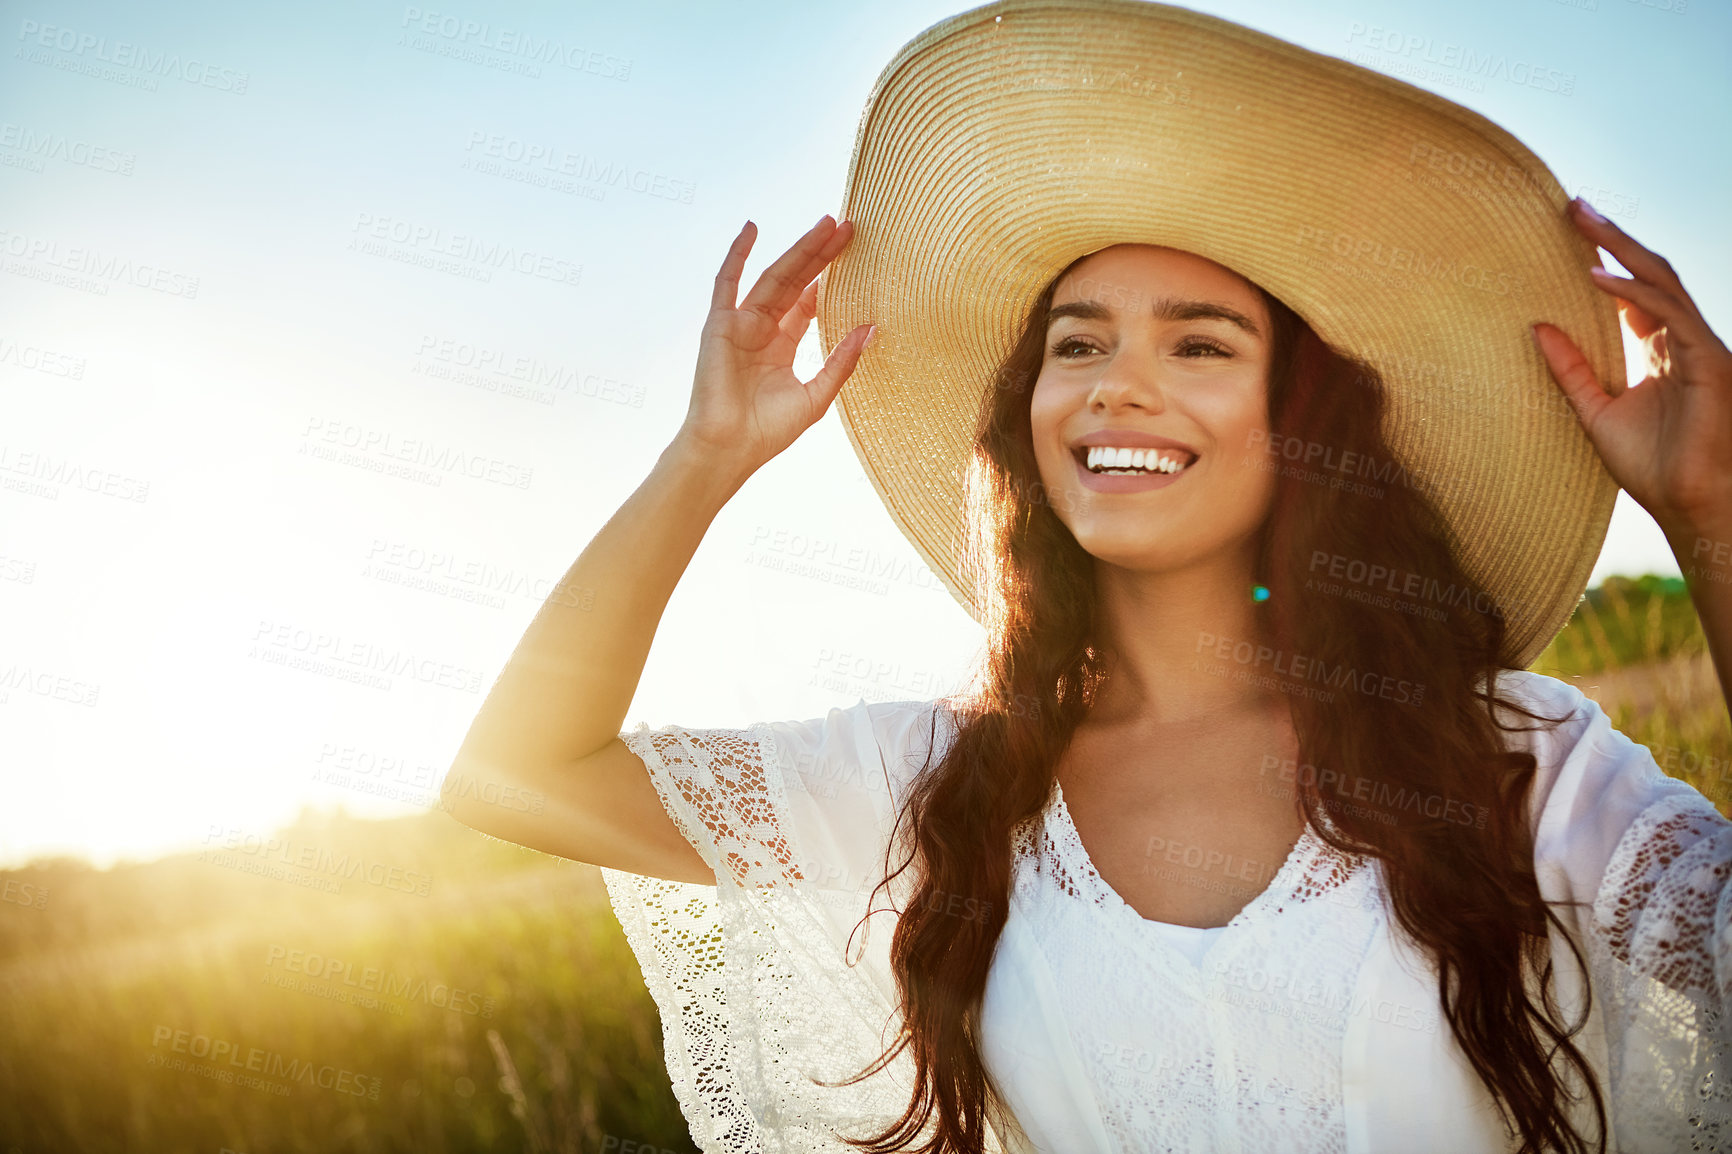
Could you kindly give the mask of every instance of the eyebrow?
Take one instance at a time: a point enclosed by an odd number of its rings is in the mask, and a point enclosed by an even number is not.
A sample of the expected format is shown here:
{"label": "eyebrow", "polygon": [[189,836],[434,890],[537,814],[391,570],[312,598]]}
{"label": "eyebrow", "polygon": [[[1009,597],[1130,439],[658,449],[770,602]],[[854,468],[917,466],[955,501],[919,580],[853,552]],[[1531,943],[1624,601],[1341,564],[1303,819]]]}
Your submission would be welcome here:
{"label": "eyebrow", "polygon": [[[1261,338],[1263,334],[1255,323],[1241,312],[1217,303],[1193,299],[1165,297],[1156,301],[1150,313],[1156,320],[1179,321],[1203,319],[1215,319],[1227,321],[1253,336]],[[1069,316],[1090,320],[1108,320],[1115,314],[1113,308],[1095,300],[1082,300],[1053,306],[1048,311],[1047,323],[1049,328],[1054,321]]]}

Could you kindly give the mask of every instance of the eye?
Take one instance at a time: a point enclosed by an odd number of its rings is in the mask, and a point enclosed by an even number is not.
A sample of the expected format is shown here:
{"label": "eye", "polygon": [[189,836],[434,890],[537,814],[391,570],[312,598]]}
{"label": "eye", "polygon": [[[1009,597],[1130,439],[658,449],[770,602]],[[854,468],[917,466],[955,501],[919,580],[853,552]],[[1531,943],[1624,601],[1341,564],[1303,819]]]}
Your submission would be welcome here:
{"label": "eye", "polygon": [[1193,338],[1185,341],[1179,346],[1179,350],[1182,355],[1189,355],[1194,351],[1205,351],[1211,356],[1218,356],[1231,357],[1233,354],[1231,350],[1215,342],[1199,338]]}
{"label": "eye", "polygon": [[1068,337],[1054,343],[1051,348],[1052,355],[1067,359],[1077,354],[1068,350],[1079,349],[1093,351],[1100,351],[1093,346],[1075,337]]}

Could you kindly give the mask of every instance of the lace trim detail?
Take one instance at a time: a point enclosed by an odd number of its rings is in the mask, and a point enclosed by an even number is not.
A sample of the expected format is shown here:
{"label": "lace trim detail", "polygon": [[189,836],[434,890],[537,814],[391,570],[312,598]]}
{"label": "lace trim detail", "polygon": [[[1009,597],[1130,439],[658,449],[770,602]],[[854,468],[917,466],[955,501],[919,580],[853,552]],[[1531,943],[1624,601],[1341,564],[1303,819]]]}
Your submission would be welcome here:
{"label": "lace trim detail", "polygon": [[[1284,878],[1278,873],[1276,882],[1291,886],[1284,902],[1303,903],[1333,897],[1366,866],[1367,858],[1363,855],[1345,853],[1324,841],[1309,824],[1302,834],[1287,864],[1295,867],[1291,878]],[[1286,904],[1276,905],[1274,913],[1285,911]],[[1272,884],[1270,893],[1278,892]]]}
{"label": "lace trim detail", "polygon": [[1724,1003],[1732,989],[1732,890],[1726,883],[1732,875],[1732,828],[1698,792],[1681,790],[1643,809],[1621,838],[1610,859],[1595,904],[1595,920],[1613,957],[1637,972],[1679,992],[1706,991]]}
{"label": "lace trim detail", "polygon": [[[1062,892],[1106,910],[1122,907],[1138,919],[1142,919],[1100,875],[1082,842],[1056,780],[1047,810],[1021,827],[1013,840],[1013,853],[1021,858],[1032,858]],[[1271,913],[1280,914],[1290,904],[1303,903],[1334,894],[1365,864],[1364,856],[1340,853],[1307,825],[1266,888],[1250,900],[1227,924],[1239,926],[1272,905]]]}
{"label": "lace trim detail", "polygon": [[1664,784],[1666,795],[1640,812],[1614,848],[1595,899],[1593,924],[1586,946],[1595,992],[1607,1022],[1614,1115],[1620,1148],[1630,1151],[1677,1149],[1732,1150],[1732,1092],[1724,1078],[1732,1068],[1732,1020],[1726,1013],[1728,969],[1732,964],[1732,886],[1732,827],[1701,794],[1681,784]]}
{"label": "lace trim detail", "polygon": [[[1631,1154],[1677,1150],[1732,1150],[1732,1092],[1725,1075],[1732,1070],[1732,1017],[1726,1012],[1732,969],[1732,825],[1698,790],[1663,775],[1646,750],[1632,763],[1630,742],[1596,717],[1603,729],[1592,741],[1589,762],[1605,757],[1620,767],[1624,789],[1647,791],[1647,801],[1628,821],[1599,874],[1583,942],[1596,1006],[1605,1023],[1611,1110],[1619,1149]],[[1613,806],[1628,802],[1602,780],[1593,783]],[[1585,827],[1600,813],[1581,815]],[[1592,841],[1593,831],[1584,827],[1582,838]]]}
{"label": "lace trim detail", "polygon": [[780,815],[785,811],[781,778],[765,769],[776,764],[773,738],[763,724],[744,730],[689,730],[674,726],[652,731],[645,722],[621,738],[646,764],[653,779],[677,790],[677,801],[660,789],[664,806],[686,840],[703,852],[713,846],[713,858],[705,852],[707,862],[719,875],[725,873],[741,886],[777,885],[804,880]]}

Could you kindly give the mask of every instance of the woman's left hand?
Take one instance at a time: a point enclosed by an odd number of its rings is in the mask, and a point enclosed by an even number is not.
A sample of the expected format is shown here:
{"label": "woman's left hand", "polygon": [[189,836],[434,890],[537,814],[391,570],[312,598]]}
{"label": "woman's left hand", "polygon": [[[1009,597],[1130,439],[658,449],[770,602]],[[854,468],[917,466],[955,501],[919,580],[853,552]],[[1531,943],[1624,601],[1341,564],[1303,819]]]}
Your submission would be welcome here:
{"label": "woman's left hand", "polygon": [[1576,198],[1567,209],[1578,229],[1597,246],[1609,251],[1633,276],[1625,280],[1598,266],[1588,271],[1597,285],[1617,298],[1623,322],[1647,349],[1647,375],[1639,384],[1608,396],[1579,348],[1557,327],[1544,322],[1532,326],[1537,345],[1611,476],[1671,535],[1732,524],[1732,353],[1710,328],[1670,264]]}

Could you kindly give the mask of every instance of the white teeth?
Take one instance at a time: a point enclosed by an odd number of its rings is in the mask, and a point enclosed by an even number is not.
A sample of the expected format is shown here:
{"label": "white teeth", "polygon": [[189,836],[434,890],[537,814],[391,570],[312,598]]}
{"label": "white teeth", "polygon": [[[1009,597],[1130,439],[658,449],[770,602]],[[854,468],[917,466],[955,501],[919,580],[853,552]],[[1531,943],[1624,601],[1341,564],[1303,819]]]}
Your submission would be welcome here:
{"label": "white teeth", "polygon": [[1089,446],[1086,451],[1086,466],[1093,471],[1118,470],[1156,471],[1171,474],[1180,471],[1184,466],[1178,456],[1163,457],[1158,450],[1103,446]]}

